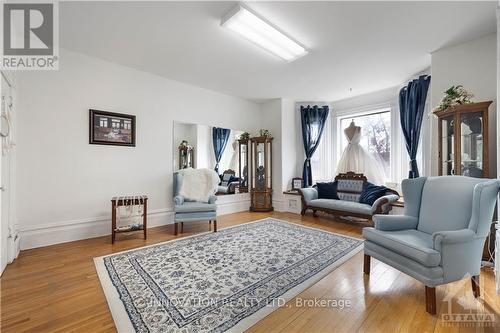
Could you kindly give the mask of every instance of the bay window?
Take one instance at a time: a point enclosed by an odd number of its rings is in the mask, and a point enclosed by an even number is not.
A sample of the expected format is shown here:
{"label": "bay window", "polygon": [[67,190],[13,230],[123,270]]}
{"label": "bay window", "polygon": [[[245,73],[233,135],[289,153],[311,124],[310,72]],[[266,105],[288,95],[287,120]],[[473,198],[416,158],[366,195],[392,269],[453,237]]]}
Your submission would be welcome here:
{"label": "bay window", "polygon": [[391,181],[391,133],[391,109],[381,109],[348,116],[340,117],[338,121],[339,124],[338,129],[340,138],[338,146],[340,155],[348,145],[348,141],[344,134],[344,129],[348,127],[353,120],[355,125],[361,127],[361,136],[360,145],[377,160],[382,163],[386,181]]}

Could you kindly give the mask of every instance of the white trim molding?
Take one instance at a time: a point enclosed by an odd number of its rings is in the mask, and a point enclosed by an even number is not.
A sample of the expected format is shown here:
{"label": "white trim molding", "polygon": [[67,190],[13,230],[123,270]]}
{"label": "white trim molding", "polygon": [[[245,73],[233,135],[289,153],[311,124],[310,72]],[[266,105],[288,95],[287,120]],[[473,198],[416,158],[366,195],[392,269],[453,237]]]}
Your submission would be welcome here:
{"label": "white trim molding", "polygon": [[[74,241],[110,235],[111,231],[111,216],[94,217],[62,221],[51,223],[39,224],[20,228],[19,232],[20,238],[20,249],[24,250]],[[218,216],[249,210],[250,205],[250,201],[248,193],[226,196],[219,196],[217,204]],[[173,207],[165,208],[148,211],[148,228],[171,224],[173,224],[174,218],[174,214]]]}
{"label": "white trim molding", "polygon": [[[45,224],[41,224],[22,228],[20,230],[20,246],[22,250],[35,248],[73,241],[110,235],[111,231],[111,218],[108,216],[104,217],[99,217],[71,220]],[[173,223],[173,212],[171,208],[153,210],[148,213],[148,228],[169,224]]]}

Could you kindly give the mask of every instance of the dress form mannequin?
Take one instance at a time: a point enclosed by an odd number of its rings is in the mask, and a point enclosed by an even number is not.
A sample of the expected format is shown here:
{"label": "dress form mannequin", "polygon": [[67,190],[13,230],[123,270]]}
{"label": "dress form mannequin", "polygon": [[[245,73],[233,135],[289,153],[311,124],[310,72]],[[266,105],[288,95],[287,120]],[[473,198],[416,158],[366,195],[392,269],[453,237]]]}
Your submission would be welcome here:
{"label": "dress form mannequin", "polygon": [[344,129],[344,133],[348,142],[348,143],[339,161],[337,168],[337,173],[344,173],[348,172],[361,173],[367,177],[368,181],[378,185],[383,185],[385,181],[385,176],[382,163],[378,157],[378,155],[373,155],[367,151],[360,145],[361,137],[361,127],[355,125],[353,120],[348,127]]}
{"label": "dress form mannequin", "polygon": [[352,141],[353,138],[356,133],[357,132],[361,130],[361,127],[355,125],[355,123],[353,119],[348,127],[344,129],[344,131],[345,134],[349,141],[349,142]]}

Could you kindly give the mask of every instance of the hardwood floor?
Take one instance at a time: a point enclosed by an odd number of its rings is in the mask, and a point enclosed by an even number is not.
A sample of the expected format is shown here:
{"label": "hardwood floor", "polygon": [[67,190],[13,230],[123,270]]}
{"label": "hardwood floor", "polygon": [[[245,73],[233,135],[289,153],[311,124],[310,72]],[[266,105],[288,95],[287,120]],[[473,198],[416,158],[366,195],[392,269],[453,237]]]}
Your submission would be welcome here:
{"label": "hardwood floor", "polygon": [[[481,274],[481,303],[485,306],[481,313],[490,313],[495,319],[495,325],[485,327],[475,320],[467,325],[450,325],[441,318],[446,315],[450,306],[452,313],[467,314],[477,312],[464,309],[460,304],[473,305],[474,300],[469,279],[436,288],[437,300],[437,316],[431,316],[425,312],[424,286],[412,278],[374,259],[371,263],[371,273],[369,277],[363,274],[363,253],[362,251],[281,308],[275,311],[249,329],[250,332],[414,332],[500,332],[500,298],[495,292],[493,272],[485,268]],[[0,280],[1,286],[1,332],[116,332],[115,327],[96,273],[93,257],[191,235],[208,230],[208,223],[185,224],[183,235],[173,236],[173,225],[149,229],[147,241],[143,240],[141,233],[117,236],[117,241],[112,246],[109,236],[56,245],[37,249],[22,251],[18,259],[7,268]],[[245,212],[218,217],[219,229],[269,216],[354,237],[360,237],[363,224],[342,222],[327,216],[317,218],[285,213],[254,213]],[[308,306],[298,306],[297,298],[304,300],[323,299],[341,299],[351,302],[350,306],[343,309]],[[451,295],[450,305],[443,299]]]}

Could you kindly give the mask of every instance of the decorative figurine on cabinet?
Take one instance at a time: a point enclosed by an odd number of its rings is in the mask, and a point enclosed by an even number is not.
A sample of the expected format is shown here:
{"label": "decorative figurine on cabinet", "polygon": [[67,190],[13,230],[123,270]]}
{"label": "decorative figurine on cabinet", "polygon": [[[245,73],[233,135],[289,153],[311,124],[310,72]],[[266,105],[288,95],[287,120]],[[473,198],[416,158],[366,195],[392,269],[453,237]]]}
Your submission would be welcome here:
{"label": "decorative figurine on cabinet", "polygon": [[189,145],[187,141],[183,140],[179,146],[178,148],[179,150],[179,169],[194,168],[195,168],[194,161],[194,147]]}

